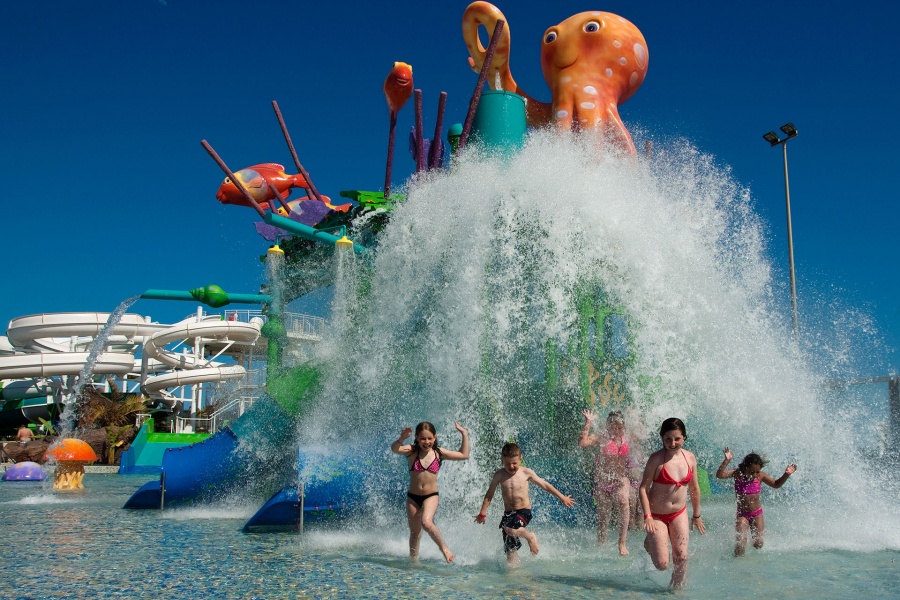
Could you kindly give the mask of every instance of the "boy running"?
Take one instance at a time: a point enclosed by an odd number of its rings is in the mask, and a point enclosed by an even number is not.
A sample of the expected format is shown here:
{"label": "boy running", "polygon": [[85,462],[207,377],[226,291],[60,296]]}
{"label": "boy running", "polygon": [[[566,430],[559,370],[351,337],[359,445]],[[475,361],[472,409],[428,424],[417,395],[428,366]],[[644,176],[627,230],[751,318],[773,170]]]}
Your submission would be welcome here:
{"label": "boy running", "polygon": [[479,515],[475,515],[475,521],[481,524],[485,522],[487,510],[499,484],[504,504],[504,513],[500,523],[508,565],[517,567],[519,562],[517,551],[521,546],[520,537],[525,538],[532,554],[536,555],[539,551],[536,534],[526,529],[532,517],[529,489],[529,482],[554,495],[567,507],[571,508],[575,503],[574,499],[561,493],[551,484],[537,475],[533,470],[521,465],[522,459],[521,450],[516,443],[508,443],[503,446],[501,453],[502,467],[495,472],[484,498]]}

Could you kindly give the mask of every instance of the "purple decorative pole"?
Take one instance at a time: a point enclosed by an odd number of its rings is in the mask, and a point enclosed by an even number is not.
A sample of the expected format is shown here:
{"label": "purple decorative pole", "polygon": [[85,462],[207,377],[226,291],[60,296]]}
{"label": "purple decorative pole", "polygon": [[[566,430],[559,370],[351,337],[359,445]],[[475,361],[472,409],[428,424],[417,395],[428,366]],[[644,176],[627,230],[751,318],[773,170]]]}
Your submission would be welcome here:
{"label": "purple decorative pole", "polygon": [[414,96],[415,124],[416,146],[416,172],[419,173],[426,169],[426,163],[424,155],[423,123],[422,108],[422,89],[414,89]]}
{"label": "purple decorative pole", "polygon": [[265,218],[266,214],[259,204],[249,193],[211,146],[206,140],[201,140],[201,144],[204,148],[217,163],[230,179],[235,186],[242,194],[248,202],[249,205],[257,211],[261,218]]}
{"label": "purple decorative pole", "polygon": [[441,155],[440,151],[442,144],[441,137],[442,127],[447,97],[447,92],[441,92],[439,102],[434,137],[431,144],[428,166],[429,169],[440,167],[438,163]]}
{"label": "purple decorative pole", "polygon": [[391,110],[390,115],[389,144],[388,145],[384,189],[384,197],[385,199],[389,198],[390,192],[391,179],[394,148],[395,134],[397,118],[397,112]]}
{"label": "purple decorative pole", "polygon": [[324,203],[324,201],[313,183],[309,174],[301,164],[292,141],[281,112],[276,101],[272,101],[273,108],[293,159],[298,172],[304,177],[309,186],[309,190],[316,200]]}
{"label": "purple decorative pole", "polygon": [[497,21],[487,50],[485,55],[485,59],[471,100],[459,142],[459,148],[463,148],[466,143],[480,98],[481,93],[487,77],[493,58],[496,47],[499,41],[500,34],[506,22],[502,19]]}

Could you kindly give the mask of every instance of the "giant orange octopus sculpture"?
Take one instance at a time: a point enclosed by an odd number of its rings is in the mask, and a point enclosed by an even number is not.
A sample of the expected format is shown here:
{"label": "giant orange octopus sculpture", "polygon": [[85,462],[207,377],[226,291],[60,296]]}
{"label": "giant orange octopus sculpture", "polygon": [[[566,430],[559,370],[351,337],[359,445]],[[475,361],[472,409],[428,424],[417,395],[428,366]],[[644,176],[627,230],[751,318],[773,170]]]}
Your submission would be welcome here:
{"label": "giant orange octopus sculpture", "polygon": [[[508,23],[502,30],[488,74],[490,88],[512,91],[526,98],[526,115],[528,124],[537,127],[553,123],[562,130],[599,130],[628,153],[635,154],[634,142],[619,115],[618,106],[632,96],[645,79],[649,57],[646,41],[640,31],[628,20],[609,12],[590,11],[577,14],[546,30],[543,37],[541,53],[541,65],[544,77],[552,92],[552,103],[546,103],[533,99],[516,84],[509,67],[510,35]],[[486,50],[477,34],[480,25],[490,34],[499,20],[507,21],[501,11],[491,3],[479,1],[469,5],[464,13],[462,25],[463,37],[470,54],[469,65],[477,72],[482,71]]]}

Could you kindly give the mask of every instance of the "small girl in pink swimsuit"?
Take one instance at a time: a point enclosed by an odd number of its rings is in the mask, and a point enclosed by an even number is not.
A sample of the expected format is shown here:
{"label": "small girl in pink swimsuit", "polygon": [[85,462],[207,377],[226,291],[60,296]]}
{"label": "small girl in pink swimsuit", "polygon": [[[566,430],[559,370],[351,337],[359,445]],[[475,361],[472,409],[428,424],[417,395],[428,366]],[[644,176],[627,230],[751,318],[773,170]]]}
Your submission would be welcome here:
{"label": "small girl in pink swimsuit", "polygon": [[725,458],[717,470],[716,477],[722,479],[733,478],[737,502],[736,523],[736,540],[734,552],[735,557],[744,556],[747,539],[747,529],[751,531],[754,548],[761,549],[763,545],[764,522],[763,511],[760,500],[761,482],[775,488],[780,488],[797,469],[796,464],[788,464],[783,475],[776,480],[761,470],[767,460],[755,453],[747,454],[736,469],[727,469],[727,466],[734,457],[729,448],[724,448]]}

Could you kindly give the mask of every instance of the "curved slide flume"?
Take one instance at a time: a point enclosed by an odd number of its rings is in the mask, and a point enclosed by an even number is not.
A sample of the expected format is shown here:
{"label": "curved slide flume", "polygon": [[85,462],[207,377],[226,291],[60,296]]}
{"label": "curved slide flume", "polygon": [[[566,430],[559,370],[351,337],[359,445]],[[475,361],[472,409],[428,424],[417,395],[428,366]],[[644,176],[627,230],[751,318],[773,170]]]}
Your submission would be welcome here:
{"label": "curved slide flume", "polygon": [[146,377],[141,391],[150,396],[168,388],[243,378],[246,372],[241,365],[225,365],[208,361],[189,354],[181,354],[165,348],[168,344],[190,338],[197,338],[203,343],[217,342],[215,343],[229,342],[239,345],[253,345],[259,337],[262,321],[258,320],[248,323],[236,321],[224,321],[217,318],[198,321],[194,320],[182,322],[154,334],[144,344],[144,353],[147,358],[157,360],[176,370],[168,373]]}
{"label": "curved slide flume", "polygon": [[[38,378],[42,377],[76,375],[82,370],[89,356],[89,346],[106,325],[110,313],[54,313],[23,316],[10,321],[7,330],[8,349],[0,357],[0,379]],[[148,337],[170,326],[147,322],[143,316],[135,314],[125,314],[111,332],[107,343],[120,347],[122,351],[100,353],[93,367],[93,373],[104,375],[124,375],[134,371],[134,361],[133,350]]]}
{"label": "curved slide flume", "polygon": [[163,454],[160,480],[148,482],[138,489],[125,504],[123,508],[138,509],[156,509],[219,501],[230,493],[260,499],[266,499],[292,479],[296,479],[294,455],[288,451],[295,427],[294,420],[267,396],[258,399],[231,427],[224,427],[204,441],[178,448],[169,448]]}

